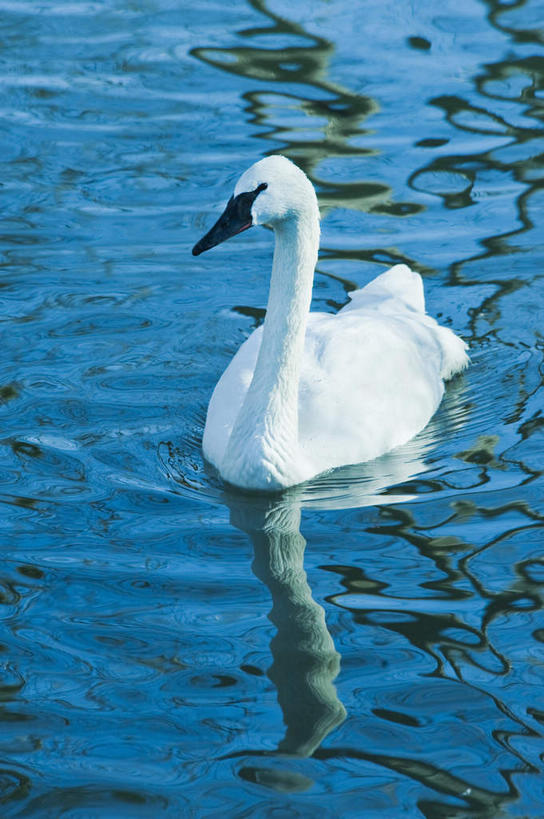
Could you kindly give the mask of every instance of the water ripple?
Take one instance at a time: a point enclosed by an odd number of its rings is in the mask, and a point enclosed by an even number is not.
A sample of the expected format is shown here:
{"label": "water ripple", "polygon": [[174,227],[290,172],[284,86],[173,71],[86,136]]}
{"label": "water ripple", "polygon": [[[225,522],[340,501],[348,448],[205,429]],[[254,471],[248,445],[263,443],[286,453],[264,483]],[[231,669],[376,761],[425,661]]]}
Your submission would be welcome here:
{"label": "water ripple", "polygon": [[[284,0],[188,4],[1,0],[3,137],[0,311],[4,354],[0,369],[0,483],[2,556],[0,560],[0,814],[10,816],[292,815],[398,817],[399,812],[436,817],[540,816],[544,718],[540,708],[543,601],[542,240],[542,73],[538,4],[529,0],[420,6],[289,3]],[[469,342],[472,367],[449,385],[442,407],[425,430],[406,446],[369,464],[347,467],[269,499],[227,487],[202,459],[201,439],[210,392],[235,349],[264,317],[271,238],[253,231],[195,261],[189,248],[214,220],[239,173],[253,160],[276,151],[288,155],[309,174],[317,189],[324,228],[312,307],[332,312],[388,264],[405,261],[423,274],[430,312]]]}

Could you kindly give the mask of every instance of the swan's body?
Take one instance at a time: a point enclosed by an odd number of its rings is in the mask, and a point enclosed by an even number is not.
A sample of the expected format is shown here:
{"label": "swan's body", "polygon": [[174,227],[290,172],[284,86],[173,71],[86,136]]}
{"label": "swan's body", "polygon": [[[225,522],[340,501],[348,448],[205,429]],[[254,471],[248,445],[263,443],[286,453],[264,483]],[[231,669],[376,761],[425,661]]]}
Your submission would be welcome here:
{"label": "swan's body", "polygon": [[[243,174],[225,214],[194,250],[195,254],[218,242],[230,235],[254,224],[267,223],[275,229],[276,241],[266,320],[242,345],[220,379],[210,400],[203,440],[204,455],[228,482],[249,489],[273,490],[297,484],[331,468],[370,460],[409,440],[425,427],[441,402],[445,380],[468,366],[465,343],[425,313],[422,279],[405,265],[397,265],[351,295],[351,301],[337,314],[309,313],[313,277],[319,242],[319,214],[314,189],[304,173],[283,157],[273,156],[256,163]],[[247,204],[250,209],[250,224],[238,224],[246,219]]]}

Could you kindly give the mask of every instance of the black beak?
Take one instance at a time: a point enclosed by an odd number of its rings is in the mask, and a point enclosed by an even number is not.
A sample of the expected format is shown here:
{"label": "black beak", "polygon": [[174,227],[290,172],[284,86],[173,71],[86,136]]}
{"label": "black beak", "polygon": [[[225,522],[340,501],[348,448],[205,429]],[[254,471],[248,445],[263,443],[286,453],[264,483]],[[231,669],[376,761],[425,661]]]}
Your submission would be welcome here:
{"label": "black beak", "polygon": [[243,214],[239,212],[240,209],[236,206],[238,197],[235,199],[231,197],[223,213],[214,225],[195,245],[192,250],[192,255],[197,256],[252,226],[251,213]]}
{"label": "black beak", "polygon": [[192,255],[197,256],[235,235],[248,229],[253,225],[251,209],[257,195],[268,186],[263,182],[255,191],[242,193],[235,197],[231,197],[223,213],[210,231],[197,242],[192,250]]}

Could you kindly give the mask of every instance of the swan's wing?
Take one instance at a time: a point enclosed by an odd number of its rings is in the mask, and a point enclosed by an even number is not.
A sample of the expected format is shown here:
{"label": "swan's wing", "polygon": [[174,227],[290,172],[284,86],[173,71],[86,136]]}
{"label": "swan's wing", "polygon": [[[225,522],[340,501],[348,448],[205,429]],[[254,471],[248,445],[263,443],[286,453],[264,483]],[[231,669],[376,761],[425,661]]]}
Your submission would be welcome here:
{"label": "swan's wing", "polygon": [[362,306],[366,309],[372,308],[387,312],[410,309],[419,312],[425,312],[425,304],[423,283],[420,275],[412,270],[405,264],[398,264],[378,276],[362,288],[350,293],[350,303],[344,307],[342,312],[360,309]]}
{"label": "swan's wing", "polygon": [[262,337],[262,327],[259,327],[246,339],[230,362],[217,384],[212,395],[208,408],[206,423],[203,438],[203,451],[206,458],[217,467],[221,464],[234,423],[243,403],[254,372]]}
{"label": "swan's wing", "polygon": [[311,321],[308,330],[299,396],[299,436],[304,451],[316,467],[316,472],[337,465],[367,461],[407,441],[424,427],[440,403],[444,388],[440,374],[441,352],[438,342],[424,324],[391,316],[382,317],[375,311],[342,312],[336,316],[327,316]]}
{"label": "swan's wing", "polygon": [[310,314],[299,395],[299,436],[305,454],[312,460],[316,472],[336,465],[363,462],[406,442],[423,429],[437,409],[444,391],[444,380],[467,366],[466,344],[447,328],[440,327],[435,320],[424,312],[423,288],[420,276],[400,264],[377,278],[364,288],[352,294],[352,302],[335,316],[324,314]]}
{"label": "swan's wing", "polygon": [[448,328],[439,325],[435,319],[425,313],[425,301],[422,277],[404,264],[398,264],[378,276],[364,287],[349,294],[350,302],[341,310],[341,315],[357,311],[363,314],[370,310],[378,311],[382,315],[411,318],[427,326],[432,332],[441,352],[441,359],[439,371],[441,378],[447,380],[467,367],[469,360],[466,344]]}

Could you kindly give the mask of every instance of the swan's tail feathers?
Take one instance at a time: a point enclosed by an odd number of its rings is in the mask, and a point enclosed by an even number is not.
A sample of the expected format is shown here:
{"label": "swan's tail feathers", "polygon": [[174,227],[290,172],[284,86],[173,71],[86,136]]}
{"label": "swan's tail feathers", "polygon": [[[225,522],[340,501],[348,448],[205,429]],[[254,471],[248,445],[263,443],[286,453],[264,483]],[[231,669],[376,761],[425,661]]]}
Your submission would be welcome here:
{"label": "swan's tail feathers", "polygon": [[377,277],[360,290],[350,293],[350,297],[355,308],[360,296],[368,304],[369,297],[378,299],[386,302],[392,298],[405,304],[414,310],[424,312],[425,306],[423,283],[420,275],[412,270],[405,264],[397,264]]}
{"label": "swan's tail feathers", "polygon": [[451,330],[449,328],[437,325],[436,330],[438,340],[442,350],[442,365],[440,374],[443,380],[449,380],[455,375],[465,370],[471,361],[467,352],[469,346]]}

